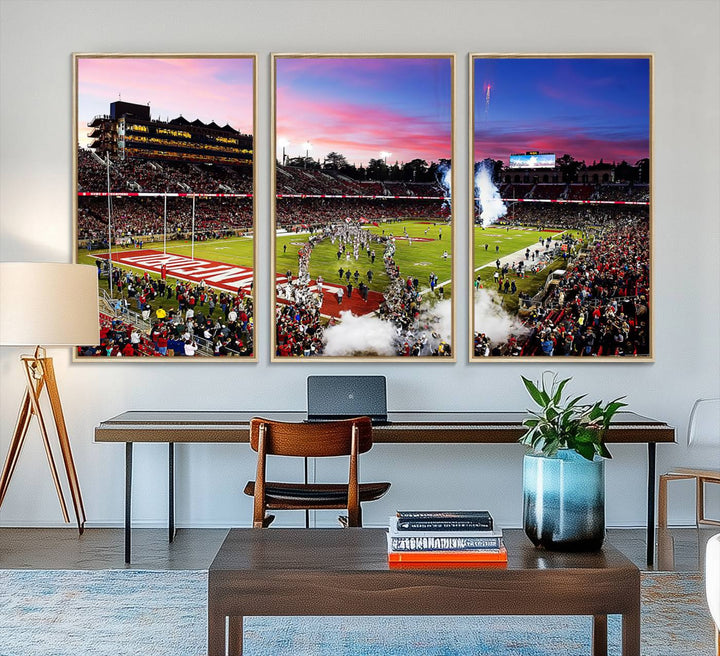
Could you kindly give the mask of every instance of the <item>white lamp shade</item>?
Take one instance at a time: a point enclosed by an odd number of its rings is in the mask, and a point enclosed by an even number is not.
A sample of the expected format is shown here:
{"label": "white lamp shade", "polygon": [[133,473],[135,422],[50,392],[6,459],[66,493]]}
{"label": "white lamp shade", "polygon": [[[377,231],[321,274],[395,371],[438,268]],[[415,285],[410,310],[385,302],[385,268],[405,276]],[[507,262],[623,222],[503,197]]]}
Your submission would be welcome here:
{"label": "white lamp shade", "polygon": [[96,267],[89,265],[54,263],[27,263],[9,262],[0,264],[0,345],[13,346],[32,346],[91,345],[99,343],[98,275]]}

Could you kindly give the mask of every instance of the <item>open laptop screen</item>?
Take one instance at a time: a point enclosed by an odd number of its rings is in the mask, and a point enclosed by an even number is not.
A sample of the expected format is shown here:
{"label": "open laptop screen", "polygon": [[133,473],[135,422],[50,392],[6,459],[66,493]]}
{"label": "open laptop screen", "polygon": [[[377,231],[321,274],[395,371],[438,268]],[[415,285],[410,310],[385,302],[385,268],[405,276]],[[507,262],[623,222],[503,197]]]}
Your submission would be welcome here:
{"label": "open laptop screen", "polygon": [[307,377],[307,404],[309,421],[323,421],[361,416],[368,416],[376,423],[387,422],[386,380],[384,376],[313,376]]}

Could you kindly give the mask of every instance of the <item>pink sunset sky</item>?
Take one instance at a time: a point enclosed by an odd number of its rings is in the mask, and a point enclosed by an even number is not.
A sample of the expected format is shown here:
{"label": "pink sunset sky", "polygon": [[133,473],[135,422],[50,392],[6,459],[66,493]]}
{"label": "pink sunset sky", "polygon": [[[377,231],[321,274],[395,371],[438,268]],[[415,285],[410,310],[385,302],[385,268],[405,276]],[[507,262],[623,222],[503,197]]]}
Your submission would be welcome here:
{"label": "pink sunset sky", "polygon": [[303,58],[281,57],[276,60],[276,117],[277,159],[282,159],[283,143],[287,157],[305,156],[305,143],[310,142],[309,156],[322,161],[331,150],[343,154],[350,163],[366,165],[371,158],[382,158],[385,152],[388,164],[420,158],[429,162],[451,157],[452,107],[452,66],[449,58],[409,57],[313,57]]}
{"label": "pink sunset sky", "polygon": [[207,123],[214,121],[221,126],[228,124],[242,133],[253,134],[253,59],[248,57],[137,58],[133,57],[79,57],[78,62],[78,140],[81,146],[88,146],[87,125],[95,116],[109,114],[111,102],[119,100],[140,104],[149,104],[152,119],[172,119],[181,115],[191,121],[198,119]]}

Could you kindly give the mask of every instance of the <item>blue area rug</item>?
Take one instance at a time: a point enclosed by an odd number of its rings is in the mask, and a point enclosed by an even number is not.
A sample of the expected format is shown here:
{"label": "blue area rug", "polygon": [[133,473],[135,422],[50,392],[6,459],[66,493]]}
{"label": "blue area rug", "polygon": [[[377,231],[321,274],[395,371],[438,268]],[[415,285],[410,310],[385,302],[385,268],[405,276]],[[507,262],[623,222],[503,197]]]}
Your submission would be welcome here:
{"label": "blue area rug", "polygon": [[[119,570],[84,571],[0,570],[0,656],[202,656],[206,649],[206,612],[207,572]],[[480,656],[585,656],[590,653],[590,618],[580,617],[348,617],[247,618],[245,622],[245,656]],[[699,574],[642,573],[642,656],[713,656],[713,638],[711,620],[705,604],[703,579]],[[620,655],[620,617],[609,617],[609,654]]]}

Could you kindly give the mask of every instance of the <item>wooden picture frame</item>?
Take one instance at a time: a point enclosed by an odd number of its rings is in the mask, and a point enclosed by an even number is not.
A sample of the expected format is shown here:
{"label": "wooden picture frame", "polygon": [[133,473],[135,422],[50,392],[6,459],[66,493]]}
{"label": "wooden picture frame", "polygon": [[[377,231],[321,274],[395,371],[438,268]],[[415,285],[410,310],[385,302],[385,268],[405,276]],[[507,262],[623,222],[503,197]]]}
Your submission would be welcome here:
{"label": "wooden picture frame", "polygon": [[368,361],[455,361],[454,228],[452,218],[454,107],[454,54],[273,54],[272,173],[272,271],[275,282],[272,292],[273,335],[270,356],[273,362]]}
{"label": "wooden picture frame", "polygon": [[514,362],[531,360],[593,362],[653,362],[652,242],[652,108],[653,54],[470,54],[470,236],[470,362]]}
{"label": "wooden picture frame", "polygon": [[255,327],[256,215],[256,183],[255,132],[257,124],[257,56],[250,54],[73,54],[74,99],[73,104],[73,170],[74,262],[93,263],[99,268],[101,344],[77,346],[73,359],[84,362],[129,361],[173,361],[256,362],[257,354]]}

